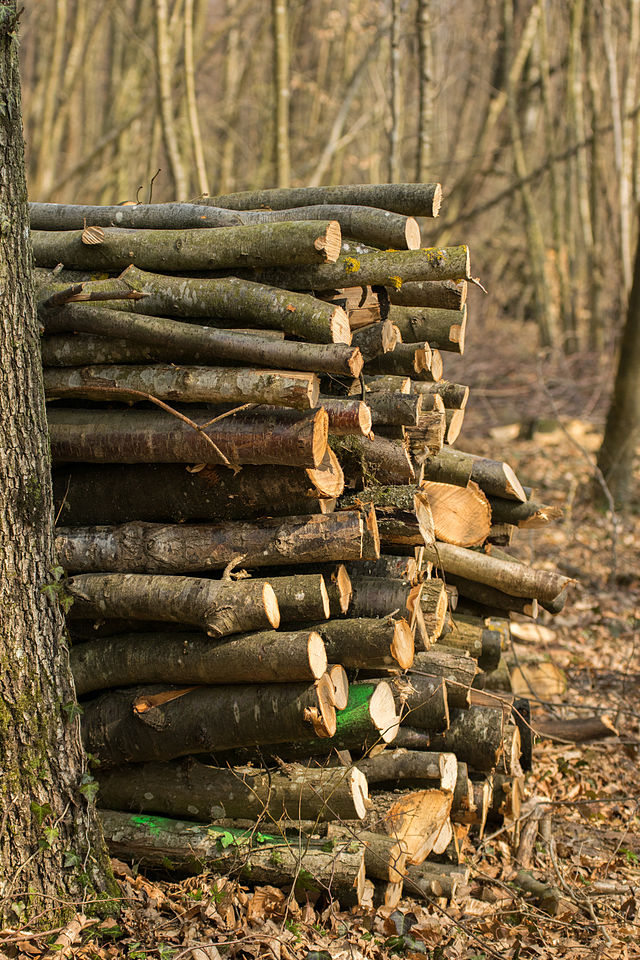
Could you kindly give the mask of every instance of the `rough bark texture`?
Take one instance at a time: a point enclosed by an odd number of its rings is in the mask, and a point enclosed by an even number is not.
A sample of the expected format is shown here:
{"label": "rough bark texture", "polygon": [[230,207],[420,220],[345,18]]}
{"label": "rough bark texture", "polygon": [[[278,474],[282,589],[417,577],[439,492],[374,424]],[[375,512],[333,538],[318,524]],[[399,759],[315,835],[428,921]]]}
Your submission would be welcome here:
{"label": "rough bark texture", "polygon": [[[79,744],[77,716],[72,708],[75,700],[62,637],[62,621],[54,572],[51,500],[46,427],[38,347],[38,335],[31,281],[31,255],[28,243],[28,209],[24,173],[20,91],[18,70],[16,5],[12,2],[0,6],[0,86],[3,102],[0,120],[0,351],[2,363],[0,382],[0,480],[4,504],[0,521],[0,604],[2,611],[0,638],[0,803],[3,813],[3,828],[0,832],[0,919],[16,924],[11,905],[20,901],[26,906],[23,922],[33,914],[54,926],[70,912],[66,904],[116,893],[94,808],[83,795],[84,758]],[[66,855],[73,854],[79,867],[65,867]]]}
{"label": "rough bark texture", "polygon": [[326,623],[318,622],[311,626],[322,636],[329,661],[337,662],[350,669],[364,667],[385,667],[406,669],[413,663],[414,647],[412,632],[406,620],[389,617],[383,619],[369,618],[350,618],[343,620],[330,620]]}
{"label": "rough bark texture", "polygon": [[407,306],[419,306],[458,310],[462,308],[466,302],[467,280],[446,280],[442,281],[411,282],[402,284],[399,288],[390,288],[390,297],[392,304]]}
{"label": "rough bark texture", "polygon": [[86,224],[93,226],[147,229],[180,229],[234,226],[242,224],[242,217],[225,209],[186,203],[169,203],[124,205],[88,205],[30,202],[29,208],[31,230],[82,230]]}
{"label": "rough bark texture", "polygon": [[392,304],[388,319],[396,325],[404,342],[415,342],[428,341],[431,346],[445,351],[464,354],[467,315],[465,306],[460,310],[449,310],[432,307],[406,307]]}

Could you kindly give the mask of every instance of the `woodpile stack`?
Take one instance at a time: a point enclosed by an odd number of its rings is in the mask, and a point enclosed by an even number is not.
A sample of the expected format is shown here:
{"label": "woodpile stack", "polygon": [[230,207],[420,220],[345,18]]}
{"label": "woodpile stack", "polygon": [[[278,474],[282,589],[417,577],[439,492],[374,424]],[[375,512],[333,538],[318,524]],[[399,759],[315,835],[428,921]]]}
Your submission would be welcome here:
{"label": "woodpile stack", "polygon": [[159,867],[224,869],[255,881],[291,885],[304,896],[328,890],[343,903],[396,902],[404,890],[448,897],[467,876],[461,848],[469,830],[517,813],[532,746],[526,703],[499,686],[501,655],[510,644],[509,615],[561,609],[569,580],[547,570],[535,570],[504,553],[518,527],[539,527],[555,514],[520,483],[509,465],[455,450],[470,389],[444,376],[442,355],[464,352],[469,254],[465,246],[423,249],[417,217],[436,217],[441,199],[437,183],[263,191],[204,199],[200,203],[97,207],[31,204],[31,214],[53,469],[58,561],[69,576],[63,587],[85,746],[96,766],[105,835],[113,853]]}

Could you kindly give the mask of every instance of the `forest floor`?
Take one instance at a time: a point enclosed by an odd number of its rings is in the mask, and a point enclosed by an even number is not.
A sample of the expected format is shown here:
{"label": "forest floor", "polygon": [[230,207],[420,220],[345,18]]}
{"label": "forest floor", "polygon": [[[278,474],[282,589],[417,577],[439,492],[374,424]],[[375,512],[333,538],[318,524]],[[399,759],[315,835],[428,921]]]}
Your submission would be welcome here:
{"label": "forest floor", "polygon": [[[538,740],[519,822],[488,830],[480,842],[472,835],[463,852],[471,868],[471,882],[452,902],[403,900],[396,911],[361,912],[341,909],[339,904],[298,904],[273,887],[251,888],[209,875],[176,882],[147,878],[116,862],[125,902],[119,920],[79,922],[76,943],[58,951],[62,957],[179,960],[216,960],[221,957],[327,960],[389,957],[474,958],[640,958],[640,776],[640,510],[617,519],[594,505],[590,490],[592,464],[607,398],[606,370],[591,370],[588,358],[574,358],[571,370],[564,361],[555,369],[531,347],[529,362],[523,362],[523,341],[509,358],[510,341],[503,329],[483,329],[481,343],[473,342],[474,361],[455,358],[456,379],[473,385],[472,398],[459,447],[508,460],[523,481],[536,487],[542,501],[563,507],[563,520],[539,530],[521,533],[512,551],[534,564],[557,569],[577,581],[564,611],[553,618],[543,613],[538,622],[547,628],[516,647],[552,661],[566,674],[567,689],[540,710],[565,719],[606,715],[619,735],[585,743]],[[553,888],[554,915],[515,885],[517,844],[531,813],[545,803],[545,827],[533,849],[529,873]],[[0,952],[23,958],[42,956],[48,938],[23,933],[0,939]],[[501,373],[497,384],[495,373],[495,338],[500,337]]]}

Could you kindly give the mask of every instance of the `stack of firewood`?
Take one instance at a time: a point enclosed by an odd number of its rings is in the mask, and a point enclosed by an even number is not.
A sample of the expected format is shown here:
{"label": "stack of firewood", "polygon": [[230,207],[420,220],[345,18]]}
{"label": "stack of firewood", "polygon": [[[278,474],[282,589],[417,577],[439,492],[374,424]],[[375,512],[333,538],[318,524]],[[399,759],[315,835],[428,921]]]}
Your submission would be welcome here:
{"label": "stack of firewood", "polygon": [[405,889],[449,896],[466,875],[460,848],[469,829],[517,812],[532,745],[526,706],[500,684],[502,651],[510,644],[509,615],[561,609],[569,580],[547,570],[534,570],[503,552],[518,526],[536,527],[555,515],[522,486],[509,465],[454,450],[470,390],[443,375],[442,353],[464,352],[469,255],[466,246],[422,249],[417,217],[436,217],[441,199],[437,183],[269,191],[203,199],[201,203],[95,207],[31,204],[31,211],[56,507],[58,561],[70,577],[63,583],[85,748],[95,760],[105,834],[113,853],[161,867],[231,870],[254,881],[291,885],[307,894],[328,890],[344,903],[382,899],[392,905]]}

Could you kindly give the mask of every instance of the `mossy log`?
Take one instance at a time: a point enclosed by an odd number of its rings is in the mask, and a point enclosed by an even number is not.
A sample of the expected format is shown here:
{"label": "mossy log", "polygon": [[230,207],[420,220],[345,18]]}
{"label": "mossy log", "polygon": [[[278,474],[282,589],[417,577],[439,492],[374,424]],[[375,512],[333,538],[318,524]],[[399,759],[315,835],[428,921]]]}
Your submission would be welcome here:
{"label": "mossy log", "polygon": [[69,571],[149,573],[189,572],[222,569],[235,560],[237,565],[253,568],[350,560],[372,555],[365,548],[365,523],[359,511],[342,511],[334,513],[263,519],[255,522],[232,521],[215,524],[156,524],[134,520],[117,526],[57,528],[55,549],[58,562]]}
{"label": "mossy log", "polygon": [[445,647],[438,644],[427,651],[420,651],[415,654],[410,676],[416,675],[423,675],[428,678],[442,678],[446,681],[448,703],[451,708],[465,709],[469,706],[470,690],[478,669],[476,660],[465,651]]}
{"label": "mossy log", "polygon": [[366,252],[357,256],[343,255],[334,263],[325,263],[314,266],[284,267],[267,267],[261,270],[243,271],[242,275],[257,282],[276,287],[295,290],[339,288],[357,284],[375,284],[390,286],[407,281],[422,280],[462,279],[469,276],[470,266],[469,248],[463,244],[458,246],[425,248],[417,250]]}
{"label": "mossy log", "polygon": [[140,392],[168,402],[238,404],[250,403],[267,404],[307,410],[318,406],[319,380],[313,373],[290,373],[274,370],[256,370],[244,367],[177,366],[173,364],[136,366],[96,365],[80,367],[48,368],[43,371],[46,399],[73,398],[112,401],[116,400],[140,402]]}
{"label": "mossy log", "polygon": [[414,647],[413,634],[407,619],[388,616],[381,618],[366,618],[358,617],[350,611],[349,619],[333,619],[326,622],[317,622],[312,625],[312,629],[319,633],[323,640],[329,661],[339,663],[349,669],[384,667],[407,669],[412,665],[414,657]]}
{"label": "mossy log", "polygon": [[[30,202],[29,207],[31,230],[82,230],[85,225],[142,229],[188,229],[235,226],[243,224],[242,216],[225,209],[202,205],[185,203],[143,203],[120,205],[91,205]],[[327,217],[322,219],[335,219]]]}
{"label": "mossy log", "polygon": [[490,771],[494,769],[504,754],[509,772],[518,759],[520,751],[519,734],[517,727],[509,724],[510,708],[505,705],[494,707],[472,705],[468,710],[453,710],[450,726],[444,733],[435,735],[432,739],[432,749],[454,752],[459,759],[475,769],[482,771]]}
{"label": "mossy log", "polygon": [[398,329],[404,343],[428,341],[431,346],[443,351],[456,353],[461,355],[464,353],[467,317],[467,309],[465,305],[459,310],[450,310],[431,307],[408,307],[392,305],[389,314],[389,319]]}
{"label": "mossy log", "polygon": [[133,263],[143,269],[171,272],[207,271],[239,267],[260,267],[284,264],[299,265],[331,263],[336,261],[340,252],[341,230],[336,220],[229,226],[213,230],[191,229],[125,229],[118,227],[102,227],[99,241],[86,242],[84,230],[58,231],[32,230],[31,235],[35,264],[52,268],[62,261],[67,269],[120,271]]}
{"label": "mossy log", "polygon": [[428,307],[457,310],[462,309],[466,302],[468,284],[466,280],[446,280],[431,282],[412,282],[404,283],[399,286],[390,286],[389,291],[391,303],[396,305],[417,307]]}
{"label": "mossy log", "polygon": [[[55,311],[40,309],[39,316],[47,334],[41,342],[44,365],[86,365],[121,360],[126,363],[167,361],[177,363],[218,364],[221,360],[279,369],[301,370],[359,377],[364,363],[358,348],[342,343],[305,343],[275,339],[268,334],[284,334],[284,331],[262,330],[265,336],[234,329],[229,330],[161,317],[132,314],[89,303],[85,304],[70,304]],[[86,336],[52,336],[70,332],[82,333]]]}
{"label": "mossy log", "polygon": [[103,689],[141,684],[166,683],[213,685],[247,683],[286,683],[318,680],[326,672],[327,659],[322,638],[315,631],[268,631],[238,636],[216,644],[199,633],[138,633],[106,638],[75,645],[70,652],[71,667],[78,696]]}
{"label": "mossy log", "polygon": [[276,413],[269,418],[244,411],[221,418],[212,418],[210,412],[197,409],[189,413],[189,418],[195,426],[167,412],[50,408],[48,412],[52,458],[59,462],[175,463],[180,462],[223,464],[227,466],[249,463],[260,463],[315,468],[322,462],[327,449],[328,417],[322,409],[300,415],[293,422],[280,420]]}
{"label": "mossy log", "polygon": [[[144,271],[131,265],[117,278],[93,281],[86,284],[87,291],[120,291],[135,290],[146,295],[140,300],[119,300],[113,302],[122,311],[159,317],[223,318],[247,326],[274,328],[313,343],[351,343],[351,333],[347,314],[339,307],[302,293],[294,293],[236,277],[206,278],[171,276]],[[63,286],[59,283],[50,283],[38,290],[43,299]]]}
{"label": "mossy log", "polygon": [[331,437],[331,445],[339,459],[346,477],[361,487],[374,483],[390,485],[398,485],[411,483],[415,477],[413,465],[403,442],[388,439],[383,437],[363,438],[353,436],[347,438]]}
{"label": "mossy log", "polygon": [[[470,388],[466,385],[454,383],[446,380],[439,380],[438,382],[428,383],[413,381],[411,385],[411,389],[414,394],[418,394],[424,397],[434,395],[439,396],[442,400],[444,407],[448,409],[464,409],[467,404],[470,392]],[[459,459],[470,455],[460,455],[458,451],[453,451],[453,454]]]}
{"label": "mossy log", "polygon": [[102,810],[100,814],[102,828],[109,851],[114,856],[164,870],[170,869],[197,874],[211,871],[239,876],[254,883],[292,888],[296,896],[303,900],[313,893],[326,893],[347,903],[360,901],[364,887],[364,846],[355,839],[317,842],[293,836],[283,837],[274,831],[272,835],[250,830],[233,831],[227,826],[219,827],[146,815],[131,814]]}
{"label": "mossy log", "polygon": [[368,784],[395,783],[403,781],[430,781],[440,789],[453,790],[457,781],[457,760],[454,754],[441,752],[412,751],[401,748],[385,750],[373,757],[366,757],[358,761],[356,767],[366,777]]}
{"label": "mossy log", "polygon": [[149,521],[182,522],[186,520],[240,520],[262,515],[299,515],[316,512],[325,512],[334,497],[342,492],[344,483],[341,470],[333,451],[329,450],[326,459],[319,468],[306,470],[290,467],[244,467],[235,473],[229,468],[205,465],[195,471],[182,464],[144,464],[140,465],[108,464],[74,464],[54,469],[53,476],[55,514],[63,525],[86,525],[125,522],[134,518]]}
{"label": "mossy log", "polygon": [[550,571],[537,570],[519,562],[505,560],[472,550],[437,541],[436,546],[425,545],[425,555],[436,564],[448,573],[494,587],[508,594],[524,598],[534,597],[541,601],[553,601],[572,580]]}
{"label": "mossy log", "polygon": [[356,184],[329,186],[261,189],[201,198],[201,202],[207,205],[240,211],[267,208],[275,210],[299,206],[334,204],[344,204],[378,208],[410,216],[434,217],[438,215],[442,196],[441,184],[437,183],[385,183],[381,184]]}
{"label": "mossy log", "polygon": [[355,494],[344,495],[339,502],[340,509],[349,509],[358,504],[370,502],[375,506],[381,541],[383,548],[392,548],[398,545],[409,546],[420,546],[425,542],[433,543],[435,538],[433,521],[428,500],[420,488],[413,485],[393,485],[369,486]]}
{"label": "mossy log", "polygon": [[227,635],[279,627],[280,618],[277,601],[272,587],[262,582],[242,581],[218,581],[181,576],[161,576],[116,573],[112,574],[88,574],[76,576],[65,582],[65,589],[73,600],[68,614],[70,618],[117,619],[175,622],[197,626],[216,639]]}
{"label": "mossy log", "polygon": [[471,481],[466,487],[426,480],[422,484],[421,489],[429,504],[432,514],[435,539],[463,547],[470,547],[482,544],[490,534],[492,516],[487,498],[477,485]]}
{"label": "mossy log", "polygon": [[352,345],[359,348],[365,362],[394,351],[400,342],[400,334],[396,326],[389,320],[384,320],[355,330],[352,335]]}
{"label": "mossy log", "polygon": [[322,203],[312,205],[273,210],[244,210],[237,215],[243,223],[270,223],[299,220],[336,220],[340,225],[343,236],[359,240],[367,244],[384,249],[418,249],[421,244],[420,226],[413,216],[393,213],[388,210],[363,205],[332,203]]}
{"label": "mossy log", "polygon": [[109,692],[83,705],[82,732],[85,748],[105,767],[122,763],[167,760],[191,754],[213,753],[217,751],[268,743],[287,743],[313,736],[320,718],[328,730],[335,730],[335,710],[328,700],[325,678],[317,683],[250,684],[227,686],[199,686],[182,690],[165,685],[134,687]]}
{"label": "mossy log", "polygon": [[257,822],[264,818],[275,821],[284,818],[317,822],[363,819],[368,803],[368,789],[365,775],[358,768],[324,767],[289,764],[284,771],[265,771],[253,768],[220,768],[198,762],[195,757],[166,763],[145,763],[135,767],[125,766],[96,772],[99,785],[99,804],[107,808],[188,818],[195,817],[209,822],[225,818],[247,818]]}

